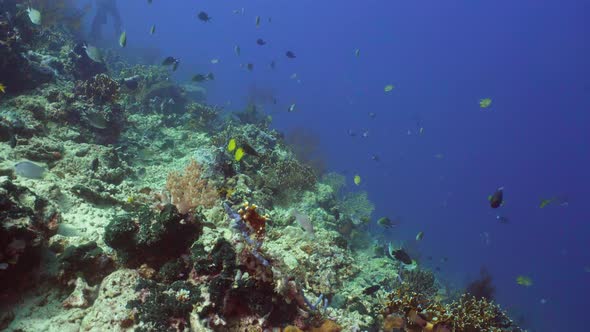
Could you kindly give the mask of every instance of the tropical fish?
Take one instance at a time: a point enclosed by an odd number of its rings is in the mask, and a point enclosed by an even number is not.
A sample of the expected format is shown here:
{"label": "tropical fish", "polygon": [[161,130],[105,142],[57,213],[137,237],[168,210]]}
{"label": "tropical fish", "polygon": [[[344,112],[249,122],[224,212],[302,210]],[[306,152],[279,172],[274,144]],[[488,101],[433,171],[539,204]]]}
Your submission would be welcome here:
{"label": "tropical fish", "polygon": [[201,82],[210,80],[214,80],[214,76],[213,73],[208,73],[207,75],[199,74],[197,74],[192,77],[192,81],[197,82]]}
{"label": "tropical fish", "polygon": [[371,295],[378,291],[381,287],[380,285],[374,285],[369,287],[368,287],[363,290],[363,294],[366,295]]}
{"label": "tropical fish", "polygon": [[211,20],[211,18],[206,12],[202,11],[200,12],[199,12],[197,16],[199,20],[204,21],[202,22],[207,22]]}
{"label": "tropical fish", "polygon": [[6,91],[6,86],[2,83],[0,83],[0,92],[5,93]]}
{"label": "tropical fish", "polygon": [[97,112],[94,112],[86,114],[86,116],[88,123],[89,124],[93,127],[99,129],[106,129],[109,125],[107,120],[104,115]]}
{"label": "tropical fish", "polygon": [[507,217],[498,215],[497,214],[496,219],[497,219],[499,223],[506,224],[508,224],[509,223],[509,219]]}
{"label": "tropical fish", "polygon": [[29,161],[23,161],[15,164],[15,171],[17,175],[32,179],[42,179],[46,170],[45,168],[38,165]]}
{"label": "tropical fish", "polygon": [[167,56],[162,63],[163,66],[168,66],[173,64],[174,63],[178,61],[178,60],[171,56]]}
{"label": "tropical fish", "polygon": [[312,223],[310,219],[306,215],[299,213],[295,210],[291,210],[291,215],[295,217],[295,219],[300,226],[313,238],[315,236],[314,232],[314,228]]}
{"label": "tropical fish", "polygon": [[248,154],[253,156],[260,157],[260,155],[252,146],[245,142],[241,144],[241,148],[243,149],[244,153]]}
{"label": "tropical fish", "polygon": [[295,104],[291,104],[288,109],[288,112],[294,112],[296,109],[296,104],[294,103]]}
{"label": "tropical fish", "polygon": [[36,25],[40,25],[41,23],[42,16],[40,11],[35,9],[31,7],[30,6],[27,10],[27,13],[29,18],[32,23]]}
{"label": "tropical fish", "polygon": [[354,50],[354,55],[357,57],[361,56],[360,55],[360,48],[359,50],[358,48]]}
{"label": "tropical fish", "polygon": [[389,228],[397,226],[397,223],[393,222],[392,221],[390,218],[386,217],[382,217],[377,220],[378,225],[379,225],[385,228]]}
{"label": "tropical fish", "polygon": [[259,38],[258,38],[256,42],[258,45],[262,46],[266,44],[266,43],[263,39]]}
{"label": "tropical fish", "polygon": [[239,162],[243,157],[245,153],[243,149],[241,147],[237,149],[234,156],[235,160]]}
{"label": "tropical fish", "polygon": [[236,54],[236,55],[240,56],[241,50],[239,46],[237,45],[235,46],[234,47],[234,51]]}
{"label": "tropical fish", "polygon": [[390,84],[389,84],[385,86],[384,89],[385,92],[390,92],[394,89],[394,85]]}
{"label": "tropical fish", "polygon": [[296,79],[297,77],[297,73],[292,73],[294,74],[290,75],[290,79]]}
{"label": "tropical fish", "polygon": [[489,203],[490,201],[490,206],[495,209],[501,206],[503,202],[503,187],[499,187],[493,194],[488,197]]}
{"label": "tropical fish", "polygon": [[219,63],[219,60],[216,58],[210,60],[211,64],[215,64]]}
{"label": "tropical fish", "polygon": [[233,151],[236,149],[236,141],[233,137],[232,139],[230,139],[227,147],[228,151],[232,152]]}
{"label": "tropical fish", "polygon": [[492,101],[490,98],[484,98],[486,99],[481,99],[479,102],[480,108],[484,108],[483,109],[487,108],[491,105]]}
{"label": "tropical fish", "polygon": [[359,175],[355,175],[353,179],[354,182],[356,186],[360,185],[361,181],[361,177]]}
{"label": "tropical fish", "polygon": [[296,55],[293,53],[295,52],[289,51],[286,52],[286,57],[291,58],[291,59],[296,58]]}
{"label": "tropical fish", "polygon": [[405,264],[408,265],[412,264],[413,262],[411,258],[408,253],[406,253],[401,247],[400,249],[394,250],[391,253],[391,254],[395,259],[400,261]]}
{"label": "tropical fish", "polygon": [[126,31],[123,31],[120,36],[119,39],[119,43],[120,47],[124,47],[126,46],[127,40]]}
{"label": "tropical fish", "polygon": [[261,18],[260,16],[256,16],[255,23],[256,21],[256,27],[259,27],[260,26]]}
{"label": "tropical fish", "polygon": [[543,208],[550,204],[553,200],[553,198],[549,198],[551,199],[542,199],[539,206],[541,208]]}
{"label": "tropical fish", "polygon": [[152,25],[150,29],[150,33],[151,35],[155,34],[156,30],[156,26],[154,25]]}
{"label": "tropical fish", "polygon": [[84,45],[84,49],[86,54],[92,61],[100,63],[103,61],[101,52],[100,51],[98,48],[90,45],[85,44],[87,45]]}
{"label": "tropical fish", "polygon": [[533,282],[531,278],[527,276],[519,275],[521,276],[517,276],[516,280],[517,284],[522,286],[529,287],[533,285]]}
{"label": "tropical fish", "polygon": [[179,60],[171,56],[167,56],[162,63],[163,66],[168,66],[172,65],[172,70],[175,71],[176,71],[180,62]]}
{"label": "tropical fish", "polygon": [[424,237],[424,232],[421,231],[417,233],[416,237],[416,241],[421,241]]}

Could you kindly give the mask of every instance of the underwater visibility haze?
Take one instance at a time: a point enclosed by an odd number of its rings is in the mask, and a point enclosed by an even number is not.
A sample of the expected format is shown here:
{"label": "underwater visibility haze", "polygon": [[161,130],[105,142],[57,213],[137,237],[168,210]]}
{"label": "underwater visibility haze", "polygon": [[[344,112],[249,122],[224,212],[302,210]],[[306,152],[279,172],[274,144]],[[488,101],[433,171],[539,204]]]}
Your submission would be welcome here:
{"label": "underwater visibility haze", "polygon": [[165,0],[0,0],[0,331],[450,331],[585,331],[586,308],[590,305],[590,173],[590,4],[584,1],[457,1]]}

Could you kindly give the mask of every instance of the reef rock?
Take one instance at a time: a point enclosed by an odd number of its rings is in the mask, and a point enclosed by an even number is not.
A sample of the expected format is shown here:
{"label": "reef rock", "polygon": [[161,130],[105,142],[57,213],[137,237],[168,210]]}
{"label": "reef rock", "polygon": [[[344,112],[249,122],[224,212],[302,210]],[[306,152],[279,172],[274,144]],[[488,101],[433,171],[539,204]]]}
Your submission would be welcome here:
{"label": "reef rock", "polygon": [[39,263],[42,249],[51,235],[55,235],[61,217],[57,209],[45,199],[40,197],[27,188],[15,185],[8,177],[0,177],[0,292],[9,289],[13,290],[18,286],[25,286],[23,282],[31,279],[26,277]]}
{"label": "reef rock", "polygon": [[135,289],[139,276],[135,270],[123,269],[115,272],[105,278],[100,287],[98,296],[94,303],[82,321],[80,331],[85,331],[90,332],[97,331],[127,331],[129,326],[133,325],[133,315],[131,309],[127,309],[127,303],[137,298]]}

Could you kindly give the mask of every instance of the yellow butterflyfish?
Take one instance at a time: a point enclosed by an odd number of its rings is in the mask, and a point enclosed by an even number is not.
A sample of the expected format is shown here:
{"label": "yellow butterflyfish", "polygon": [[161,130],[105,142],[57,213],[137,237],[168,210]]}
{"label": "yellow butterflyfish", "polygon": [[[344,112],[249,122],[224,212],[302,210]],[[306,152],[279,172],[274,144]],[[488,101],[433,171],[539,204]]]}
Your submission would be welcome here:
{"label": "yellow butterflyfish", "polygon": [[359,175],[355,175],[353,180],[356,186],[357,184],[357,186],[360,185],[361,181],[361,177]]}
{"label": "yellow butterflyfish", "polygon": [[235,150],[236,146],[236,140],[232,138],[233,139],[230,139],[227,147],[228,151],[232,152],[233,151]]}
{"label": "yellow butterflyfish", "polygon": [[235,153],[235,160],[239,162],[243,157],[244,155],[245,154],[243,149],[242,148],[238,148]]}

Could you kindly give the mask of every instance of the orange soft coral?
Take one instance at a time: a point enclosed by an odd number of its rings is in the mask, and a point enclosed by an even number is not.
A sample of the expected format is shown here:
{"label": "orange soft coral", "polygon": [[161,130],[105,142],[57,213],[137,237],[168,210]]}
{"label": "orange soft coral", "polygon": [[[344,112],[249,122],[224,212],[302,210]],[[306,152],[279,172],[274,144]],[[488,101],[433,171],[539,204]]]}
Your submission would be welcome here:
{"label": "orange soft coral", "polygon": [[218,194],[216,189],[210,185],[208,181],[202,178],[203,168],[194,160],[191,161],[183,173],[177,172],[171,172],[168,176],[166,184],[166,188],[170,193],[171,197],[171,201],[177,208],[180,213],[184,214],[189,212],[200,206],[208,208],[212,207],[218,199]]}

